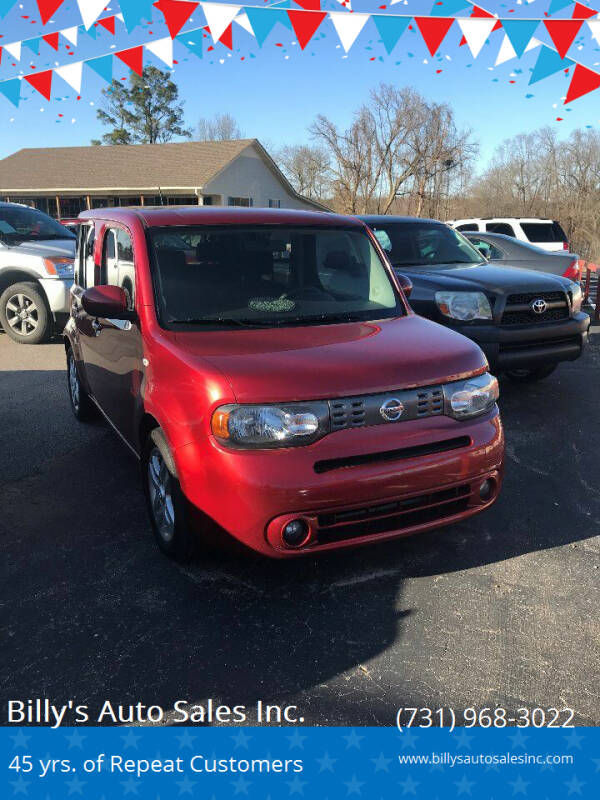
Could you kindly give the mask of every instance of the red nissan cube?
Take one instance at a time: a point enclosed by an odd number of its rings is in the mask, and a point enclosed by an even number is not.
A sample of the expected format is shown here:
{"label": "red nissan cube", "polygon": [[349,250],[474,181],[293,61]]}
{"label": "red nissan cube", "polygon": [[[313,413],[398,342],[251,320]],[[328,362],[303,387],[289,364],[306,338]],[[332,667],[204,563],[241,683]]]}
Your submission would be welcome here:
{"label": "red nissan cube", "polygon": [[461,335],[413,314],[406,300],[411,282],[395,277],[373,233],[358,219],[326,213],[260,209],[181,207],[90,210],[81,214],[70,319],[64,332],[71,406],[79,421],[102,413],[140,462],[150,520],[159,547],[171,557],[187,558],[197,537],[232,537],[258,553],[280,558],[391,539],[464,519],[491,506],[500,491],[503,467],[503,433],[497,406],[498,386],[479,347]]}

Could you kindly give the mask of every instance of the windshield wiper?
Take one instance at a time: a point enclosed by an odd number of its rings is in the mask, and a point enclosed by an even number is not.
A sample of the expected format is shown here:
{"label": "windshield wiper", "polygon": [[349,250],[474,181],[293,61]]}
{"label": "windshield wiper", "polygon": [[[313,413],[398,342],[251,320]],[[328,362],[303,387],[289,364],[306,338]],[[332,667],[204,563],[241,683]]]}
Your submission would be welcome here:
{"label": "windshield wiper", "polygon": [[232,318],[219,317],[217,318],[190,318],[172,319],[168,320],[169,324],[182,324],[205,325],[211,325],[233,327],[231,326],[250,327],[269,327],[275,323],[270,322],[266,322]]}

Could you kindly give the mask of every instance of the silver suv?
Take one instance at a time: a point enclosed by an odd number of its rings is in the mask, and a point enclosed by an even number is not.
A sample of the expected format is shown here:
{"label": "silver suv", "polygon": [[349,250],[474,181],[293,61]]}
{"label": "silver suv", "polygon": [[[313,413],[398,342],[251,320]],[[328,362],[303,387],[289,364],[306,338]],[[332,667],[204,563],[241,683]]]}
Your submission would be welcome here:
{"label": "silver suv", "polygon": [[38,210],[16,203],[0,202],[0,325],[11,338],[20,343],[37,344],[47,339],[56,327],[64,325],[70,308],[70,288],[73,282],[73,271],[76,237],[61,224]]}

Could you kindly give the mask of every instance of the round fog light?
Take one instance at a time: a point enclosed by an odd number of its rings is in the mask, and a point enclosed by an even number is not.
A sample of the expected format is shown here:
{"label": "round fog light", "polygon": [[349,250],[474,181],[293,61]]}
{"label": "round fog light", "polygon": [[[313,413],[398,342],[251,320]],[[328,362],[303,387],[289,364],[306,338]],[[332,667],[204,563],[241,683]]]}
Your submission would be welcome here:
{"label": "round fog light", "polygon": [[282,528],[282,537],[285,544],[290,547],[299,547],[306,543],[310,533],[309,525],[306,520],[299,518],[290,521]]}
{"label": "round fog light", "polygon": [[481,500],[486,501],[490,499],[493,494],[494,488],[494,483],[491,479],[486,479],[480,484],[479,492]]}

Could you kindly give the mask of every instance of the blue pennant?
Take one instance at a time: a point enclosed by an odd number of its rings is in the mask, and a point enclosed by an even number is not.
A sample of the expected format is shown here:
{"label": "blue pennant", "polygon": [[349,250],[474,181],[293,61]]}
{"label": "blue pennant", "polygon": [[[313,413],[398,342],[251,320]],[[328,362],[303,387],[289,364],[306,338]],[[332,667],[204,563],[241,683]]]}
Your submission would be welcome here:
{"label": "blue pennant", "polygon": [[89,29],[86,30],[84,26],[80,26],[79,28],[80,32],[82,31],[88,35],[95,40],[97,37],[97,30],[95,25],[91,25]]}
{"label": "blue pennant", "polygon": [[14,79],[0,82],[0,92],[13,104],[18,107],[20,98],[21,79]]}
{"label": "blue pennant", "polygon": [[441,0],[440,5],[436,2],[430,12],[430,16],[435,17],[448,17],[453,15],[464,8],[471,5],[467,0]]}
{"label": "blue pennant", "polygon": [[108,83],[112,83],[112,55],[111,54],[84,61],[88,66]]}
{"label": "blue pennant", "polygon": [[15,4],[15,0],[0,0],[0,17],[4,17],[7,13]]}
{"label": "blue pennant", "polygon": [[287,27],[292,27],[287,12],[283,9],[272,9],[254,8],[246,7],[245,10],[258,43],[261,47],[276,23],[280,22]]}
{"label": "blue pennant", "polygon": [[120,9],[123,16],[125,24],[128,34],[139,24],[142,19],[152,20],[153,0],[119,0]]}
{"label": "blue pennant", "polygon": [[40,46],[40,37],[34,37],[34,38],[23,40],[22,44],[27,46],[34,54],[38,54]]}
{"label": "blue pennant", "polygon": [[567,58],[562,59],[556,51],[544,45],[541,48],[538,58],[532,72],[529,82],[530,85],[549,76],[568,68],[575,64],[571,59]]}
{"label": "blue pennant", "polygon": [[203,58],[203,34],[202,30],[186,33],[181,33],[176,36],[176,40],[180,42],[191,52],[199,58]]}
{"label": "blue pennant", "polygon": [[391,54],[400,37],[408,27],[410,19],[406,18],[383,15],[372,15],[376,26],[388,54]]}
{"label": "blue pennant", "polygon": [[539,23],[539,20],[503,20],[502,25],[515,51],[517,57],[521,58],[525,51]]}
{"label": "blue pennant", "polygon": [[572,4],[573,0],[551,0],[550,5],[548,9],[548,14],[551,15],[556,12]]}

